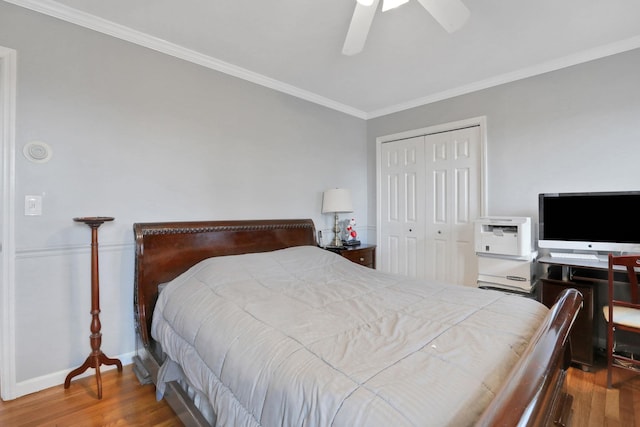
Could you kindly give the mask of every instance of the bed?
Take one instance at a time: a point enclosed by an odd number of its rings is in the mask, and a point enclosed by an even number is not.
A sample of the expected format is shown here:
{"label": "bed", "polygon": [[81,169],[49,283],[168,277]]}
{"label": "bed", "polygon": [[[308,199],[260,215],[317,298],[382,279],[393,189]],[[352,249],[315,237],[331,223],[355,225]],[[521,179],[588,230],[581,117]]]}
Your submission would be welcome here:
{"label": "bed", "polygon": [[153,382],[160,396],[167,400],[186,425],[368,425],[524,425],[566,425],[570,418],[571,398],[563,385],[570,358],[569,332],[581,304],[581,294],[569,288],[550,310],[529,299],[497,292],[415,280],[364,268],[316,245],[314,223],[307,219],[146,223],[133,224],[136,241],[134,308],[139,349],[134,368],[141,382]]}

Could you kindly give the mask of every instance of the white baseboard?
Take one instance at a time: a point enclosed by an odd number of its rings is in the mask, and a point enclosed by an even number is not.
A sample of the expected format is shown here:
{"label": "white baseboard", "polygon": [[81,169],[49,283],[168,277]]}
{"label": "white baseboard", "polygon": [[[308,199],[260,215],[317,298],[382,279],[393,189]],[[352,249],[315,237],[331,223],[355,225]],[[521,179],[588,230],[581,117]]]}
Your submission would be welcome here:
{"label": "white baseboard", "polygon": [[[9,398],[13,399],[49,388],[58,386],[62,387],[67,376],[72,369],[69,369],[26,380],[15,384],[15,396]],[[132,360],[135,355],[135,351],[115,357],[120,360],[123,366],[133,363]],[[79,375],[72,380],[71,387],[73,387],[73,381],[76,379],[94,375],[94,369],[89,369],[84,373]],[[112,365],[111,365],[105,365],[100,368],[100,372],[105,372],[116,368]]]}

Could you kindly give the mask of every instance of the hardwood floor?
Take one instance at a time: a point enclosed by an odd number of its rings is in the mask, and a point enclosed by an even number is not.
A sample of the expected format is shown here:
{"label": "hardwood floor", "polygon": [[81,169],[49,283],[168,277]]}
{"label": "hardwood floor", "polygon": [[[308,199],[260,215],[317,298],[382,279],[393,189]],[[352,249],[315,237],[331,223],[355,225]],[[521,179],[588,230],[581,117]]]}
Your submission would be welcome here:
{"label": "hardwood floor", "polygon": [[585,372],[577,368],[571,367],[567,379],[568,392],[574,396],[573,407],[572,426],[577,427],[587,426],[592,427],[640,427],[640,373],[619,369],[613,369],[613,386],[610,390],[606,388],[606,362],[599,361],[594,372]]}
{"label": "hardwood floor", "polygon": [[[0,426],[13,427],[57,426],[61,427],[90,426],[141,426],[182,426],[181,422],[164,401],[156,402],[153,385],[140,385],[132,370],[132,365],[127,365],[121,376],[114,370],[103,373],[103,400],[96,400],[95,376],[91,376],[74,380],[69,389],[65,390],[62,385],[11,401],[5,402],[0,401]],[[570,393],[574,396],[572,422],[573,427],[640,427],[640,374],[617,369],[614,374],[615,388],[606,390],[606,370],[600,364],[594,372],[585,372],[576,368],[570,368],[567,383]]]}
{"label": "hardwood floor", "polygon": [[74,379],[69,388],[65,390],[62,385],[6,402],[0,401],[0,426],[23,427],[45,426],[50,427],[111,426],[115,427],[134,426],[181,426],[182,424],[165,401],[157,402],[155,398],[155,389],[153,385],[140,385],[132,369],[133,365],[123,366],[123,372],[120,376],[116,370],[110,370],[102,374],[103,390],[103,398],[98,401],[95,376]]}

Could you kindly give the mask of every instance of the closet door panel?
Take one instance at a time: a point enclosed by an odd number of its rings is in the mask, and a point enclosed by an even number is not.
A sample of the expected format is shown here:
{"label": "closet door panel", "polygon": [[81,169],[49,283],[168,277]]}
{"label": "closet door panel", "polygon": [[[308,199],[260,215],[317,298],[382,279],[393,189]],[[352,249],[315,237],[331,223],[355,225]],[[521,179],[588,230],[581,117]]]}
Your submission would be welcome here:
{"label": "closet door panel", "polygon": [[433,210],[427,209],[425,248],[427,262],[431,263],[427,269],[436,272],[443,269],[443,273],[432,277],[452,283],[475,286],[477,277],[477,265],[473,242],[473,220],[480,215],[480,160],[479,127],[473,127],[425,136],[426,151],[433,154],[427,160],[425,175],[433,180],[426,185],[434,190],[426,194],[427,204],[433,206]]}
{"label": "closet door panel", "polygon": [[378,246],[380,260],[378,268],[383,271],[402,274],[413,277],[424,277],[424,176],[424,137],[418,137],[409,139],[390,142],[382,145],[381,150],[382,161],[381,166],[381,212],[383,216],[381,220],[381,241]]}

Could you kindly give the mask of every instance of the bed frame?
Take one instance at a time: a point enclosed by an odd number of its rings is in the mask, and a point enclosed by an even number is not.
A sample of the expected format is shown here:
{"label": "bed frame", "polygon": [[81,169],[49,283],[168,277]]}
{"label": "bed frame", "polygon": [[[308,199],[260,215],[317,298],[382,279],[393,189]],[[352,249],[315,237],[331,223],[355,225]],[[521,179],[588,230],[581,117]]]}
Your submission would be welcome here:
{"label": "bed frame", "polygon": [[[163,358],[161,350],[150,334],[152,315],[158,295],[158,285],[169,281],[199,262],[209,257],[271,251],[293,246],[316,245],[315,229],[312,219],[285,219],[281,220],[246,220],[224,221],[138,223],[133,226],[136,240],[134,295],[134,308],[137,338],[141,348],[134,360],[134,370],[142,383],[155,383],[158,370]],[[566,426],[570,420],[572,397],[565,391],[565,376],[571,360],[570,353],[569,333],[582,302],[582,295],[573,288],[562,293],[546,317],[501,390],[486,410],[477,425],[486,426]],[[180,386],[169,382],[165,398],[186,426],[203,426],[208,425]]]}

